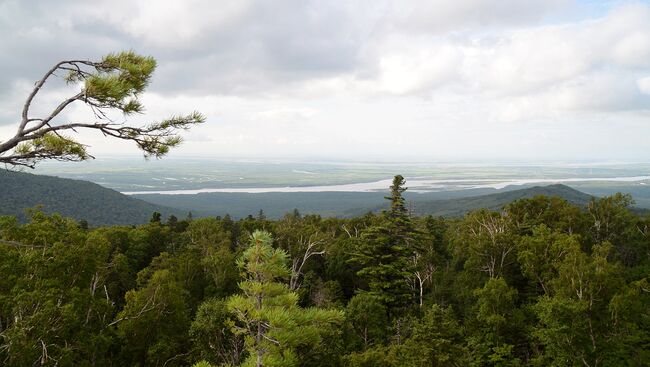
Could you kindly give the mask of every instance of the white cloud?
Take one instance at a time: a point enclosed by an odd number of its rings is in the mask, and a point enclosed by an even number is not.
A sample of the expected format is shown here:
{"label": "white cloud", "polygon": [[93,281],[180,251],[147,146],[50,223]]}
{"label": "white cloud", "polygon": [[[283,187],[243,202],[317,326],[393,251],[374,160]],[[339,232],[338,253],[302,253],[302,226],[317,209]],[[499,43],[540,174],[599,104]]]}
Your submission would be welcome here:
{"label": "white cloud", "polygon": [[378,90],[399,94],[417,93],[428,89],[437,88],[458,78],[462,59],[462,50],[449,44],[441,44],[427,45],[427,47],[412,47],[406,50],[390,51],[379,57]]}
{"label": "white cloud", "polygon": [[[601,147],[597,154],[631,156],[646,148],[637,137],[650,133],[647,121],[650,102],[650,5],[634,2],[598,4],[563,0],[533,1],[512,0],[416,1],[369,0],[349,1],[155,1],[99,1],[82,5],[63,0],[56,3],[41,1],[30,7],[16,0],[0,3],[0,38],[6,50],[0,57],[5,72],[0,78],[0,117],[6,122],[19,108],[28,86],[54,62],[69,55],[90,57],[125,48],[156,56],[160,64],[149,92],[143,97],[148,114],[132,120],[141,123],[196,109],[208,115],[208,122],[187,135],[188,143],[173,154],[286,155],[417,155],[425,157],[502,157],[523,152],[528,156],[591,156],[591,144]],[[107,153],[124,146],[93,135],[87,137],[98,153]],[[577,142],[583,149],[569,147],[565,135],[588,130],[590,141]],[[49,106],[65,93],[57,87],[44,94],[40,102]],[[68,112],[68,118],[86,118],[87,111],[81,108]],[[607,147],[613,133],[627,138]],[[634,127],[638,134],[623,133],[621,127]],[[124,145],[125,151],[135,152],[134,148]]]}
{"label": "white cloud", "polygon": [[637,79],[637,86],[640,92],[644,93],[645,94],[650,95],[650,76],[648,76]]}
{"label": "white cloud", "polygon": [[492,1],[488,0],[466,0],[460,1],[438,0],[431,0],[427,1],[390,1],[390,12],[391,24],[394,28],[416,32],[436,33],[443,32],[465,30],[469,28],[478,28],[483,29],[492,27],[501,28],[505,26],[535,24],[550,15],[565,12],[573,1],[567,0],[547,0],[543,1],[509,0]]}

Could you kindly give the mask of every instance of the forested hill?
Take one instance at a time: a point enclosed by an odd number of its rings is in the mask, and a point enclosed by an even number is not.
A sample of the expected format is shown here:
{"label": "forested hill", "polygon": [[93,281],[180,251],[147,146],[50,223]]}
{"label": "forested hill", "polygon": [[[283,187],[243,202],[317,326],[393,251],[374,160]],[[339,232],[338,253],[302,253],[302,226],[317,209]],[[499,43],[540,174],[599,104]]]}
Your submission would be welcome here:
{"label": "forested hill", "polygon": [[[271,193],[204,193],[193,195],[167,195],[155,194],[135,195],[141,199],[159,205],[178,208],[195,213],[200,212],[212,216],[223,216],[227,213],[234,218],[244,218],[249,215],[256,215],[261,208],[267,217],[275,219],[281,218],[295,208],[304,214],[316,214],[326,217],[337,217],[346,218],[358,216],[368,212],[379,212],[387,207],[385,198],[386,192],[307,192],[285,193],[275,192]],[[459,217],[472,210],[483,208],[499,210],[512,201],[523,198],[529,198],[540,195],[560,197],[575,205],[583,207],[590,200],[592,196],[560,184],[530,187],[514,190],[510,186],[497,192],[491,189],[419,193],[406,192],[405,197],[410,208],[417,215],[428,215],[450,217]]]}
{"label": "forested hill", "polygon": [[500,210],[506,205],[516,200],[524,198],[532,198],[536,196],[560,197],[572,204],[583,208],[592,198],[592,196],[562,184],[555,184],[546,186],[536,186],[527,188],[484,195],[442,200],[424,201],[413,200],[413,214],[420,215],[428,215],[448,217],[460,217],[473,210],[483,208],[493,210]]}
{"label": "forested hill", "polygon": [[172,214],[184,217],[187,213],[174,209],[157,205],[124,195],[118,192],[87,181],[60,178],[51,176],[46,176],[0,169],[0,215],[13,215],[23,220],[25,219],[24,209],[42,205],[42,211],[49,213],[56,213],[79,220],[85,220],[92,225],[140,224],[149,221],[153,212],[159,212],[163,214],[163,219]]}

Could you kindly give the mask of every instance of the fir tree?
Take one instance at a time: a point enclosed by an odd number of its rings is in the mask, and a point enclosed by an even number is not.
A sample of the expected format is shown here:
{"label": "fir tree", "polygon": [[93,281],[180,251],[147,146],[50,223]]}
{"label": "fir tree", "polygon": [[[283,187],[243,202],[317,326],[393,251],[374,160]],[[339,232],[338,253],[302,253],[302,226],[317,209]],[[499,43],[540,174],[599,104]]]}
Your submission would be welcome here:
{"label": "fir tree", "polygon": [[405,181],[401,174],[394,177],[390,196],[385,198],[390,201],[390,209],[384,212],[381,223],[370,227],[363,232],[355,254],[351,260],[360,265],[361,270],[356,273],[367,281],[370,294],[376,297],[392,310],[406,305],[413,297],[408,281],[411,271],[411,265],[409,260],[415,252],[414,239],[416,232],[407,211],[402,193],[407,189],[404,185]]}

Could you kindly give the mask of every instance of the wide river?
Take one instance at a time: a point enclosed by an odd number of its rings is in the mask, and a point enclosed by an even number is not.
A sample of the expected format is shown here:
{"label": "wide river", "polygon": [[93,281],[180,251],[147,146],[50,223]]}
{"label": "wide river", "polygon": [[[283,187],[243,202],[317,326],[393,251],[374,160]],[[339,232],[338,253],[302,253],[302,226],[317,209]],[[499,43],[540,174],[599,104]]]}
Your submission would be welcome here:
{"label": "wide river", "polygon": [[[642,181],[650,181],[650,176],[633,176],[629,177],[622,177],[550,178],[520,179],[431,179],[407,179],[407,186],[411,192],[426,192],[486,188],[502,189],[508,186],[517,186],[535,184],[543,184],[589,182],[638,182],[642,184],[650,184]],[[319,192],[373,192],[387,190],[392,183],[392,179],[379,180],[379,181],[359,183],[334,185],[314,186],[261,187],[255,188],[213,188],[178,190],[154,191],[131,191],[122,193],[128,195],[143,194],[188,195],[203,193],[264,193]]]}

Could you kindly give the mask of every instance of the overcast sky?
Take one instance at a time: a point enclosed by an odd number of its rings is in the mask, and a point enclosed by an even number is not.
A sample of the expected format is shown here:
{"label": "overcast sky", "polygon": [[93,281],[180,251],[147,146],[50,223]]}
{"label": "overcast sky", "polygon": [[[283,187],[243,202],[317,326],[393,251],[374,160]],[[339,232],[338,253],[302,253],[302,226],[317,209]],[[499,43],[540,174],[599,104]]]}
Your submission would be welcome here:
{"label": "overcast sky", "polygon": [[[136,1],[0,0],[0,141],[14,131],[22,103],[31,86],[54,62],[72,58],[97,58],[106,53],[128,49],[156,57],[159,65],[149,90],[143,97],[147,112],[133,121],[156,120],[172,114],[198,110],[207,115],[207,123],[185,134],[186,143],[171,156],[258,157],[412,160],[423,161],[498,161],[601,160],[650,161],[650,2],[619,1],[519,0],[337,1],[232,0]],[[83,137],[95,155],[140,155],[134,147],[92,135]],[[56,84],[45,90],[36,103],[43,110],[76,90]],[[66,112],[65,119],[88,120],[88,111],[81,105]]]}

